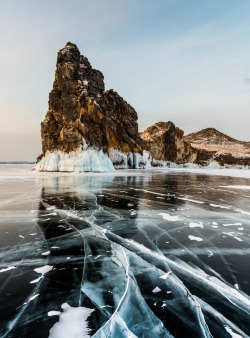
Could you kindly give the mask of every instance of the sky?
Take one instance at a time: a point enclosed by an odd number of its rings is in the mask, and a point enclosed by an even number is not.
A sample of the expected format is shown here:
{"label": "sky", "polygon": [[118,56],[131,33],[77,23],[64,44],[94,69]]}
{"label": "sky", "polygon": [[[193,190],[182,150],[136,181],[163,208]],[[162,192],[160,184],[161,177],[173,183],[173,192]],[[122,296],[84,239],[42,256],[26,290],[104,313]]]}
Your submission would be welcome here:
{"label": "sky", "polygon": [[239,140],[250,141],[250,0],[68,0],[5,0],[0,3],[0,161],[22,160],[33,161],[41,154],[40,122],[44,119],[48,108],[48,96],[54,82],[57,53],[69,41],[75,43],[83,55],[87,56],[93,67],[102,71],[106,89],[114,88],[137,111],[140,132],[158,121],[171,121],[187,134],[208,127],[213,127]]}

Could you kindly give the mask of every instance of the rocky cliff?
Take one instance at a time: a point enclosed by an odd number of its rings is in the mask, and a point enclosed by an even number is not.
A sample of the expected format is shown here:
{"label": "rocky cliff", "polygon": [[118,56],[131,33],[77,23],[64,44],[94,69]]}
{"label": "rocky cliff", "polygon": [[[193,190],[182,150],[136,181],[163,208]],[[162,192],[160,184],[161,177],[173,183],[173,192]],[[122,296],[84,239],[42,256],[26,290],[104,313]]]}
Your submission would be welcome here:
{"label": "rocky cliff", "polygon": [[228,136],[224,134],[213,128],[207,128],[198,132],[192,133],[184,137],[185,141],[190,142],[193,148],[195,148],[197,152],[197,156],[196,163],[202,165],[206,165],[213,161],[219,162],[218,163],[223,166],[226,165],[250,165],[250,146],[249,142],[239,141]]}
{"label": "rocky cliff", "polygon": [[133,107],[129,104],[112,89],[105,91],[104,78],[100,71],[93,69],[87,58],[81,55],[76,45],[68,42],[65,47],[58,52],[54,84],[49,96],[49,108],[45,118],[41,125],[42,149],[43,153],[38,159],[37,170],[44,171],[111,171],[115,168],[142,168],[159,165],[165,165],[170,161],[179,164],[190,162],[202,165],[206,165],[215,160],[221,165],[250,165],[250,144],[232,139],[212,128],[208,128],[196,133],[191,134],[184,137],[184,132],[171,122],[159,122],[146,129],[142,134],[138,132],[137,114]]}
{"label": "rocky cliff", "polygon": [[196,150],[187,142],[183,139],[184,132],[173,124],[172,122],[160,122],[153,125],[148,128],[142,133],[140,135],[143,141],[143,145],[144,149],[148,151],[154,159],[162,161],[169,161],[177,163],[196,162]]}
{"label": "rocky cliff", "polygon": [[[55,152],[63,154],[77,152],[81,149],[91,148],[106,153],[112,152],[113,156],[120,152],[128,154],[142,154],[141,141],[138,134],[137,113],[119,94],[112,90],[105,91],[104,80],[103,74],[99,71],[92,68],[87,58],[81,55],[76,45],[69,42],[65,47],[58,52],[55,79],[52,90],[49,95],[49,108],[44,121],[41,124],[42,149],[43,153],[40,157],[39,160],[46,156],[47,154]],[[121,162],[125,160],[114,156],[114,161]],[[133,160],[130,166],[134,166]]]}

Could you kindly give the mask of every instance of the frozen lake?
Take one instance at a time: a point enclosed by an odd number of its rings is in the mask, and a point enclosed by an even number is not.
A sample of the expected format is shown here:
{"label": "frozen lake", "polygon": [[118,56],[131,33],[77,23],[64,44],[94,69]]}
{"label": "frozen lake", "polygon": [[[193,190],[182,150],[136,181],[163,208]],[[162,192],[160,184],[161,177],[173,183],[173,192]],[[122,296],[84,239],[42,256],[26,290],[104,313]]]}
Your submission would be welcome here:
{"label": "frozen lake", "polygon": [[250,171],[238,170],[171,169],[146,171],[140,170],[120,171],[110,174],[86,174],[38,173],[30,172],[32,165],[0,165],[0,337],[113,337],[249,337],[250,330]]}

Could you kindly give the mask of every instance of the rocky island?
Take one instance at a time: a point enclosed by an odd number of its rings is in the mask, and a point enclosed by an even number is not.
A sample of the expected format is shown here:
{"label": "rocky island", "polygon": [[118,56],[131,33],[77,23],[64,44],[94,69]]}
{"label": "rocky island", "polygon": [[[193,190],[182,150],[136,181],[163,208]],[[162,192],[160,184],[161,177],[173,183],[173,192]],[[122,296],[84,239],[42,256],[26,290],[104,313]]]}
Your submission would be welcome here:
{"label": "rocky island", "polygon": [[159,122],[148,128],[141,134],[138,130],[138,117],[134,108],[129,104],[116,92],[112,89],[105,91],[104,78],[103,74],[98,70],[93,69],[87,58],[81,54],[75,44],[68,42],[65,47],[58,52],[55,79],[52,90],[49,95],[49,108],[44,120],[41,124],[42,154],[38,157],[35,169],[39,171],[83,171],[103,172],[114,171],[116,167],[120,169],[133,168],[147,168],[153,166],[168,166],[173,163],[181,165],[188,163],[200,165],[207,165],[215,161],[220,165],[250,165],[250,148],[249,144],[232,139],[212,128],[185,136],[183,131],[170,122]]}

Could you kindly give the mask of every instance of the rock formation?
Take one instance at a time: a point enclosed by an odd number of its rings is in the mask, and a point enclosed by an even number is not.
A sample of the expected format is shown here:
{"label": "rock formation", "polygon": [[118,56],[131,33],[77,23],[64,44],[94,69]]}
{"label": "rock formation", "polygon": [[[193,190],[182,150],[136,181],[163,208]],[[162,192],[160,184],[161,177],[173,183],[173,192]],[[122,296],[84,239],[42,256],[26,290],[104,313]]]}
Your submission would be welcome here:
{"label": "rock formation", "polygon": [[184,132],[173,124],[172,122],[160,122],[153,125],[148,128],[142,133],[140,135],[143,141],[143,145],[144,149],[150,152],[151,156],[155,159],[159,161],[169,161],[177,163],[195,162],[196,158],[196,150],[187,142],[183,139]]}
{"label": "rock formation", "polygon": [[[137,114],[135,110],[113,90],[105,91],[103,74],[99,71],[92,68],[87,58],[81,55],[76,45],[68,42],[64,48],[59,51],[57,61],[55,79],[53,88],[49,95],[49,108],[45,119],[41,124],[42,149],[43,153],[38,159],[42,159],[48,153],[59,151],[65,154],[78,151],[81,147],[83,149],[89,146],[97,150],[102,150],[104,153],[111,152],[133,153],[142,154],[141,141],[138,133]],[[130,164],[134,167],[134,162]]]}
{"label": "rock formation", "polygon": [[211,128],[185,136],[183,131],[175,126],[172,122],[159,122],[148,128],[144,132],[139,134],[137,121],[138,117],[136,111],[116,92],[112,89],[105,91],[103,74],[99,71],[92,68],[87,58],[81,55],[76,45],[68,42],[65,47],[58,52],[55,77],[53,88],[49,95],[49,108],[45,118],[41,125],[42,149],[43,153],[38,159],[36,169],[42,171],[111,171],[115,168],[143,168],[151,166],[164,165],[170,161],[179,164],[190,162],[206,165],[215,160],[221,165],[230,164],[250,165],[250,144],[235,140]]}
{"label": "rock formation", "polygon": [[193,148],[195,148],[197,152],[197,157],[195,162],[200,165],[208,165],[210,162],[215,161],[221,166],[228,165],[250,165],[250,146],[249,142],[239,141],[228,136],[224,134],[213,128],[207,128],[198,132],[192,133],[184,137],[185,141],[190,142]]}

